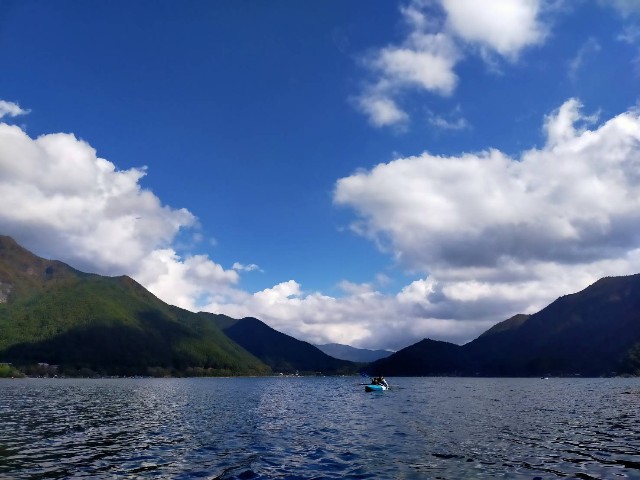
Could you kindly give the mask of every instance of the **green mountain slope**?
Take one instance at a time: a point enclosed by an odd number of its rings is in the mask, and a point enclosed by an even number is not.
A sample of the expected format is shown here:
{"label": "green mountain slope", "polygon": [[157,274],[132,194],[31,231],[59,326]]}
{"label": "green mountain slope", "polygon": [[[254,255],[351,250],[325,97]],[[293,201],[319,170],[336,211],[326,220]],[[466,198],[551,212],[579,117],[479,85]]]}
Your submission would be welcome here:
{"label": "green mountain slope", "polygon": [[60,262],[42,259],[30,253],[8,237],[0,237],[0,361],[23,365],[41,362],[58,365],[64,373],[86,369],[102,374],[146,374],[152,372],[180,374],[263,374],[269,372],[269,368],[225,335],[215,324],[200,315],[165,304],[129,277],[105,277],[80,272]]}
{"label": "green mountain slope", "polygon": [[301,341],[273,329],[261,321],[251,317],[235,320],[223,315],[207,315],[233,340],[271,367],[274,371],[287,373],[300,372],[321,372],[326,374],[347,373],[353,373],[358,367],[351,362],[334,358],[326,354],[316,347],[306,342]]}

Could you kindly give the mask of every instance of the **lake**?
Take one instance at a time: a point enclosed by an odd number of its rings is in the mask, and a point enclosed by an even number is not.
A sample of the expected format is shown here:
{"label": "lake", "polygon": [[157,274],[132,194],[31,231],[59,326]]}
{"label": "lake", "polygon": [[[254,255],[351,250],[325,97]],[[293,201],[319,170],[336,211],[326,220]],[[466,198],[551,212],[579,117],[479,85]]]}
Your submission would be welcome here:
{"label": "lake", "polygon": [[365,394],[361,377],[318,377],[312,378],[108,379],[36,379],[0,380],[0,478],[154,478],[259,479],[382,478],[418,479],[509,478],[640,478],[640,379],[487,379],[465,378],[388,378],[391,391]]}

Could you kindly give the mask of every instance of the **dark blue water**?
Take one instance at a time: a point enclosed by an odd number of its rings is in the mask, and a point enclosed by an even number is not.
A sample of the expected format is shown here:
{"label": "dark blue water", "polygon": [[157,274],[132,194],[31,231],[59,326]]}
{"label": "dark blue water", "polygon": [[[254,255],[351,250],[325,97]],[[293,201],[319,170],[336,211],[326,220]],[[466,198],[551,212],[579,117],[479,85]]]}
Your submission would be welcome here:
{"label": "dark blue water", "polygon": [[359,378],[239,378],[228,379],[0,380],[0,478],[218,478],[222,479],[419,478],[640,478],[640,379],[498,379],[408,378],[389,379],[395,388],[383,393],[365,393]]}

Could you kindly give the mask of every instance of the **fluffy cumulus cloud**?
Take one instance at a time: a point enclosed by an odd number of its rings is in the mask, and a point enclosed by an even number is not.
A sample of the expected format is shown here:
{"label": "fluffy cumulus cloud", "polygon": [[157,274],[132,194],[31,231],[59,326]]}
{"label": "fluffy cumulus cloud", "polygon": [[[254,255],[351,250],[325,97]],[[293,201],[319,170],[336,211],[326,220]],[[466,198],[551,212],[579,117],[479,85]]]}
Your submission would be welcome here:
{"label": "fluffy cumulus cloud", "polygon": [[90,145],[71,134],[49,134],[33,139],[17,126],[0,123],[0,197],[2,201],[0,212],[0,229],[3,234],[11,235],[28,248],[45,256],[62,260],[84,270],[113,275],[128,274],[139,280],[153,292],[178,305],[193,309],[196,300],[210,289],[224,288],[238,282],[238,274],[232,270],[226,271],[206,257],[180,258],[171,246],[178,231],[195,225],[196,219],[188,210],[167,207],[151,192],[142,188],[139,182],[145,173],[144,169],[118,170],[114,164],[98,156]]}
{"label": "fluffy cumulus cloud", "polygon": [[406,288],[398,297],[409,299],[420,318],[497,319],[518,312],[532,312],[564,293],[577,291],[602,276],[640,272],[640,116],[636,110],[623,113],[593,129],[595,118],[582,115],[579,101],[572,98],[544,120],[547,142],[543,148],[526,151],[515,159],[497,150],[447,157],[425,154],[396,160],[339,180],[335,192],[335,203],[353,208],[358,215],[354,230],[384,246],[408,269],[429,274],[428,281],[420,281]]}
{"label": "fluffy cumulus cloud", "polygon": [[581,117],[578,100],[569,100],[545,120],[547,143],[546,148],[527,151],[517,160],[495,150],[453,157],[440,157],[427,154],[398,160],[340,180],[336,190],[336,203],[352,206],[361,216],[360,231],[388,243],[400,261],[417,269],[430,272],[434,267],[494,267],[502,262],[555,261],[570,263],[599,259],[604,255],[615,257],[637,243],[636,223],[640,218],[638,179],[640,160],[638,153],[639,127],[637,114],[630,112],[610,120],[596,130],[588,130],[582,121],[593,122],[593,118]]}
{"label": "fluffy cumulus cloud", "polygon": [[523,281],[512,284],[506,281],[494,287],[481,280],[468,279],[454,282],[440,280],[433,277],[412,282],[395,295],[384,294],[372,288],[370,284],[344,284],[346,295],[342,297],[327,296],[319,292],[304,292],[300,284],[292,280],[254,294],[242,293],[234,297],[232,302],[224,300],[206,305],[205,310],[224,313],[233,317],[256,316],[282,332],[317,343],[336,342],[369,348],[383,348],[400,349],[425,337],[463,343],[476,337],[499,320],[520,311],[532,311],[541,306],[542,302],[576,288],[577,284],[586,285],[595,278],[592,272],[574,271],[568,272],[554,265],[546,265],[537,272],[541,275],[555,275],[555,282],[541,289],[540,281]]}
{"label": "fluffy cumulus cloud", "polygon": [[369,118],[371,124],[377,127],[402,124],[408,120],[408,115],[398,107],[394,100],[388,98],[383,94],[379,94],[373,91],[358,99],[358,104],[360,108]]}
{"label": "fluffy cumulus cloud", "polygon": [[357,107],[368,116],[370,123],[377,127],[406,124],[410,116],[398,103],[407,91],[424,91],[443,96],[452,95],[459,81],[454,68],[467,51],[478,51],[485,59],[496,55],[509,61],[515,61],[524,48],[543,42],[546,30],[540,21],[541,0],[497,0],[490,2],[479,2],[472,0],[441,0],[434,2],[415,0],[400,10],[408,28],[408,33],[402,43],[381,48],[369,56],[364,63],[373,74],[372,78],[356,101]]}
{"label": "fluffy cumulus cloud", "polygon": [[320,292],[305,292],[298,282],[291,280],[253,294],[236,291],[236,296],[206,305],[205,310],[223,313],[233,317],[256,316],[277,330],[314,343],[335,342],[369,348],[383,348],[400,349],[427,336],[458,342],[465,342],[475,337],[491,326],[495,321],[474,318],[470,319],[439,318],[425,314],[424,306],[429,303],[427,295],[434,287],[429,281],[417,281],[406,287],[397,295],[386,295],[375,290],[369,284],[359,285],[344,281],[342,285],[347,295],[341,297],[326,296]]}
{"label": "fluffy cumulus cloud", "polygon": [[524,48],[541,42],[547,34],[539,19],[542,3],[538,0],[493,0],[489,2],[480,2],[473,0],[441,0],[447,15],[447,27],[456,35],[463,40],[496,52],[500,55],[514,60]]}

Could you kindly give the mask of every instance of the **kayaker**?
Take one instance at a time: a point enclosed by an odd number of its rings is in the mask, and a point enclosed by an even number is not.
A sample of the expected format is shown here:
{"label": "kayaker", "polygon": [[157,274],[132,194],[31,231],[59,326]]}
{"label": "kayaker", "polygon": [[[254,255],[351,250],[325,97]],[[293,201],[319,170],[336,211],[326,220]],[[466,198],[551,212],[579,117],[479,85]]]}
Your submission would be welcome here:
{"label": "kayaker", "polygon": [[372,384],[376,385],[380,385],[386,387],[384,388],[389,388],[389,387],[386,381],[383,376],[379,376],[381,377],[374,377],[372,380]]}

